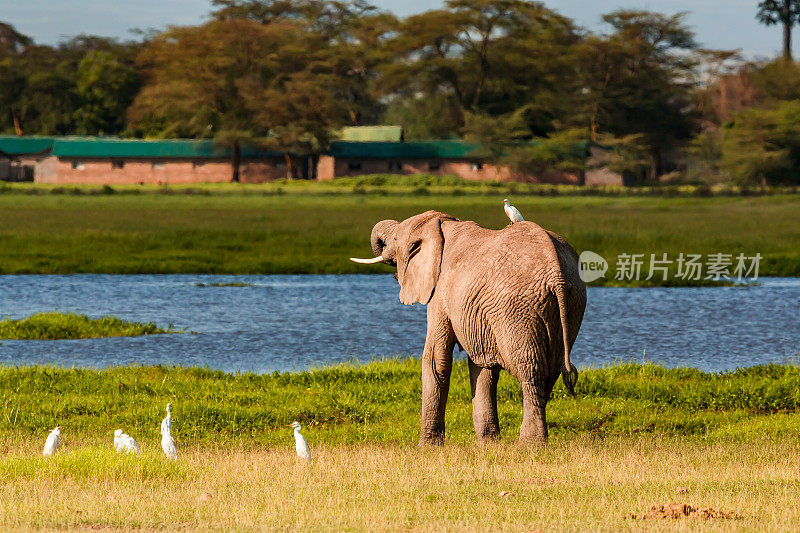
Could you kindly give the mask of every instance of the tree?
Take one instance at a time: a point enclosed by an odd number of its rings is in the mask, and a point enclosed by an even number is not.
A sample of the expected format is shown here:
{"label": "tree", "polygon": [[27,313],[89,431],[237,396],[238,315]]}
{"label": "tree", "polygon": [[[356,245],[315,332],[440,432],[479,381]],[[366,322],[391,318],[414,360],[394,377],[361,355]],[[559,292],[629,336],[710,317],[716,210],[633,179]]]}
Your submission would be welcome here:
{"label": "tree", "polygon": [[537,138],[510,148],[502,160],[514,172],[531,174],[540,177],[553,173],[563,173],[580,174],[585,170],[588,153],[587,140],[587,132],[585,128],[572,128],[553,133],[543,138]]}
{"label": "tree", "polygon": [[18,32],[12,25],[0,21],[0,57],[11,55],[19,55],[25,48],[33,43],[31,38]]}
{"label": "tree", "polygon": [[[232,181],[238,181],[241,152],[244,145],[280,148],[286,154],[288,171],[291,172],[290,152],[304,142],[312,150],[327,142],[322,130],[341,123],[333,92],[325,82],[329,73],[320,57],[327,44],[294,20],[282,20],[264,24],[240,18],[212,22],[196,27],[175,27],[153,39],[143,51],[139,60],[150,78],[129,110],[129,118],[138,134],[166,137],[212,138],[231,151]],[[310,77],[319,84],[308,83]]]}
{"label": "tree", "polygon": [[498,116],[510,113],[525,105],[530,106],[525,118],[532,133],[541,134],[551,131],[558,120],[570,106],[565,94],[569,94],[574,82],[573,47],[579,37],[571,21],[537,3],[517,0],[448,0],[445,9],[433,10],[406,18],[389,45],[395,53],[395,60],[383,66],[381,84],[388,98],[412,108],[420,107],[414,102],[437,96],[455,104],[460,115],[458,127],[463,126],[467,112]]}
{"label": "tree", "polygon": [[800,101],[786,101],[769,108],[755,108],[744,110],[737,115],[733,124],[723,130],[721,167],[739,183],[744,185],[789,184],[797,185],[800,181]]}
{"label": "tree", "polygon": [[316,59],[330,75],[325,79],[346,109],[349,124],[354,126],[377,122],[383,107],[376,95],[378,69],[388,58],[385,42],[398,24],[395,16],[378,10],[362,0],[341,1],[315,0],[288,1],[284,0],[212,0],[219,9],[211,14],[219,20],[250,20],[266,25],[278,22],[292,21],[317,38],[322,45],[315,52]]}
{"label": "tree", "polygon": [[786,60],[792,60],[792,46],[791,35],[792,29],[795,24],[800,23],[800,0],[761,0],[758,5],[758,9],[756,17],[760,22],[766,25],[774,25],[780,23],[783,27],[783,55]]}
{"label": "tree", "polygon": [[455,137],[462,128],[464,121],[464,113],[459,104],[450,94],[435,93],[431,95],[421,94],[417,97],[403,98],[395,98],[388,106],[383,116],[383,122],[387,124],[397,124],[403,127],[405,139],[410,140],[441,139]]}
{"label": "tree", "polygon": [[75,132],[82,135],[92,135],[121,132],[125,127],[125,112],[132,102],[140,86],[140,77],[138,72],[131,66],[124,63],[118,56],[106,51],[93,51],[88,53],[81,59],[76,72],[76,94],[80,102],[75,114]]}
{"label": "tree", "polygon": [[516,111],[496,117],[483,113],[466,113],[464,131],[466,140],[479,144],[485,150],[493,161],[499,162],[507,150],[510,143],[530,136],[530,131],[527,127],[525,116],[529,109],[528,107],[521,107]]}
{"label": "tree", "polygon": [[0,101],[7,99],[11,125],[4,125],[4,129],[13,128],[17,135],[27,134],[60,135],[72,133],[73,113],[76,107],[76,98],[74,92],[74,71],[72,65],[64,61],[59,52],[50,47],[30,44],[19,55],[2,61],[4,66],[0,68],[9,74],[8,79],[4,76],[0,84],[9,92],[0,97]]}
{"label": "tree", "polygon": [[589,126],[594,140],[603,133],[619,137],[642,134],[642,140],[649,149],[651,162],[649,179],[654,182],[665,170],[665,153],[679,142],[689,138],[697,126],[696,85],[695,87],[697,60],[691,53],[696,47],[692,32],[683,25],[683,13],[669,17],[646,11],[615,11],[602,17],[615,31],[610,35],[588,37],[580,47],[578,66],[582,84],[580,105],[576,105],[572,121],[577,124],[583,123]]}
{"label": "tree", "polygon": [[37,45],[30,39],[17,33],[11,26],[0,23],[0,109],[4,110],[0,118],[0,131],[13,131],[17,133],[56,135],[75,134],[118,133],[125,128],[124,115],[138,88],[140,76],[132,63],[140,43],[122,42],[102,37],[81,35],[63,42],[55,47]]}

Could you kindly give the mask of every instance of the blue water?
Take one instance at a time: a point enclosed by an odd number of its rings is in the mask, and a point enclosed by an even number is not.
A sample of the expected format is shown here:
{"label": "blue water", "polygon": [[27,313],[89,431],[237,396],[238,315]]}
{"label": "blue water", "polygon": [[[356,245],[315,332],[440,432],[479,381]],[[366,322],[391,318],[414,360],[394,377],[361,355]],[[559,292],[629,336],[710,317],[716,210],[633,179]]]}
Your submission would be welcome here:
{"label": "blue water", "polygon": [[[161,364],[198,365],[228,371],[290,371],[354,360],[365,362],[382,356],[419,355],[425,342],[425,307],[402,305],[398,299],[398,285],[392,276],[356,275],[332,276],[81,275],[59,276],[0,276],[0,317],[20,318],[41,311],[81,312],[96,317],[109,314],[125,319],[173,326],[197,333],[126,338],[48,341],[1,341],[0,364],[52,364],[67,367],[96,367],[136,364]],[[671,288],[634,289],[589,287],[586,315],[573,354],[573,361],[579,365],[600,365],[616,361],[653,361],[668,366],[689,366],[712,371],[800,359],[800,278],[765,278],[755,287]],[[253,283],[253,287],[197,287],[195,283],[232,282]]]}

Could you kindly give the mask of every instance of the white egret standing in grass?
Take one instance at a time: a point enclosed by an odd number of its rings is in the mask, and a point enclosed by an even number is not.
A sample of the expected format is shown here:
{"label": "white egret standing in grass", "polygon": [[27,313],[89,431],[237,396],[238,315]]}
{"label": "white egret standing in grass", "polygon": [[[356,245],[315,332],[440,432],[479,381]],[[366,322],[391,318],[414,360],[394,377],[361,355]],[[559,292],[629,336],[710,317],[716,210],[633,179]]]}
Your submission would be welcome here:
{"label": "white egret standing in grass", "polygon": [[301,434],[300,431],[302,428],[301,424],[296,421],[291,424],[285,427],[290,427],[294,428],[294,435],[296,443],[296,452],[298,456],[308,462],[310,462],[310,452],[309,447],[305,439]]}
{"label": "white egret standing in grass", "polygon": [[59,444],[59,439],[61,432],[60,426],[55,427],[47,437],[43,452],[43,456],[47,457],[53,455],[57,449]]}
{"label": "white egret standing in grass", "polygon": [[122,429],[117,429],[114,433],[114,447],[117,452],[125,451],[129,454],[139,452],[139,447],[135,440],[130,436],[124,433]]}
{"label": "white egret standing in grass", "polygon": [[166,410],[167,416],[162,420],[161,427],[161,434],[162,436],[161,445],[164,452],[167,457],[175,461],[177,460],[177,451],[175,441],[171,434],[171,404],[167,403]]}
{"label": "white egret standing in grass", "polygon": [[524,221],[524,219],[521,214],[517,208],[509,204],[508,199],[504,199],[503,202],[504,206],[504,210],[506,214],[511,221],[511,223],[519,222]]}

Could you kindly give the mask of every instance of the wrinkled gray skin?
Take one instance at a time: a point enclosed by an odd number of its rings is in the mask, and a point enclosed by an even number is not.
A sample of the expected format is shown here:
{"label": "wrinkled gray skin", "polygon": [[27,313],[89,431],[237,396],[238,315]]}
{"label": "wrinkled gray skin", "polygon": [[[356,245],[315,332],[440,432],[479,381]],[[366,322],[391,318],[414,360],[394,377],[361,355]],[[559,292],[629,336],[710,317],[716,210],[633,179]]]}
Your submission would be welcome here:
{"label": "wrinkled gray skin", "polygon": [[496,402],[497,385],[500,369],[509,371],[521,384],[523,399],[523,418],[519,439],[521,443],[542,442],[547,440],[546,405],[554,385],[560,374],[571,392],[577,379],[577,371],[569,360],[569,352],[578,334],[586,304],[585,283],[579,278],[577,253],[562,238],[532,222],[518,222],[500,230],[485,229],[470,221],[460,221],[444,213],[429,211],[403,221],[385,220],[374,225],[371,237],[373,253],[387,264],[396,266],[402,304],[427,303],[427,336],[422,359],[422,391],[421,444],[442,442],[445,434],[444,422],[454,346],[458,344],[467,353],[471,381],[474,428],[479,439],[496,439],[500,434]]}

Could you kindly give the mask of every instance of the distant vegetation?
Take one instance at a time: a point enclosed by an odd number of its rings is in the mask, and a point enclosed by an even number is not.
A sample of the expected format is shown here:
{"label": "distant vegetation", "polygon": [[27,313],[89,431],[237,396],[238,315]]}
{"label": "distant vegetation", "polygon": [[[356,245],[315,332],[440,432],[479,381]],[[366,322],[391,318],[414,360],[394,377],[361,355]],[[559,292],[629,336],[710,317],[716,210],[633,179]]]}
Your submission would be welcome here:
{"label": "distant vegetation", "polygon": [[88,184],[62,185],[0,182],[0,195],[61,195],[74,196],[129,195],[210,195],[219,196],[264,195],[268,196],[300,194],[316,196],[343,195],[414,195],[419,197],[428,195],[451,196],[581,196],[626,197],[660,196],[671,197],[752,196],[765,196],[795,194],[799,191],[798,186],[738,185],[728,183],[712,184],[664,184],[635,187],[613,186],[591,186],[470,180],[454,175],[415,174],[411,175],[388,174],[371,174],[319,182],[315,181],[281,179],[259,184],[201,183],[192,184],[144,185],[125,184],[100,186]]}
{"label": "distant vegetation", "polygon": [[136,336],[169,333],[175,333],[174,328],[163,329],[152,323],[127,322],[115,317],[110,316],[94,319],[84,315],[54,312],[35,314],[23,319],[7,319],[0,321],[0,339],[43,340],[70,339],[79,339],[109,337]]}
{"label": "distant vegetation", "polygon": [[306,0],[295,2],[239,0],[213,0],[207,23],[195,26],[171,26],[162,32],[145,32],[139,41],[123,42],[85,34],[51,46],[39,45],[7,23],[0,22],[0,110],[0,132],[21,135],[117,134],[130,137],[210,138],[231,149],[233,167],[237,170],[243,146],[254,145],[283,152],[289,176],[296,157],[324,153],[343,125],[402,124],[408,140],[458,137],[481,143],[494,160],[535,174],[583,170],[586,162],[571,149],[590,140],[614,149],[607,166],[624,175],[628,184],[685,183],[729,183],[741,186],[800,184],[800,68],[791,56],[791,32],[798,22],[798,0],[761,1],[751,14],[762,23],[783,26],[783,57],[748,62],[737,51],[702,49],[684,15],[622,9],[605,14],[600,31],[589,31],[540,2],[510,0],[448,0],[443,6],[400,19],[363,1]]}
{"label": "distant vegetation", "polygon": [[[115,427],[123,427],[142,441],[156,441],[165,403],[173,403],[173,434],[182,443],[224,443],[249,446],[286,443],[289,435],[283,426],[298,419],[316,444],[395,443],[414,444],[418,438],[421,385],[418,359],[397,359],[352,366],[346,365],[298,373],[233,374],[197,368],[125,367],[105,370],[61,369],[46,367],[0,367],[0,390],[11,391],[0,405],[0,434],[22,436],[41,435],[58,424],[69,428],[71,436],[103,441]],[[655,436],[681,435],[710,441],[735,439],[793,437],[800,429],[800,368],[793,365],[767,365],[718,374],[706,373],[691,369],[667,369],[650,364],[622,364],[596,369],[582,369],[575,399],[569,396],[559,381],[547,410],[551,434],[558,438],[575,435],[602,437],[648,434]],[[471,399],[467,364],[462,361],[454,365],[447,414],[447,438],[454,443],[472,443]],[[522,394],[516,381],[504,372],[499,385],[498,403],[504,439],[515,441],[521,421]]]}
{"label": "distant vegetation", "polygon": [[[90,188],[76,188],[82,194],[0,194],[0,273],[94,273],[133,274],[164,273],[245,274],[306,274],[389,273],[394,271],[385,265],[356,265],[347,259],[353,256],[371,256],[369,237],[374,222],[387,218],[402,219],[434,208],[465,220],[474,220],[486,228],[503,228],[509,223],[502,210],[502,199],[508,196],[527,218],[565,237],[578,251],[591,250],[608,259],[612,277],[618,253],[664,254],[695,253],[761,254],[760,276],[800,276],[800,244],[796,224],[800,197],[767,189],[768,196],[705,196],[661,197],[645,194],[625,195],[619,189],[595,196],[573,196],[573,188],[543,188],[526,195],[524,189],[476,186],[481,193],[469,194],[471,183],[460,190],[431,181],[425,192],[411,193],[420,183],[391,189],[379,176],[369,195],[334,185],[296,182],[266,187],[223,184],[189,188],[120,188],[132,194],[93,195]],[[133,194],[135,190],[170,194]]]}

